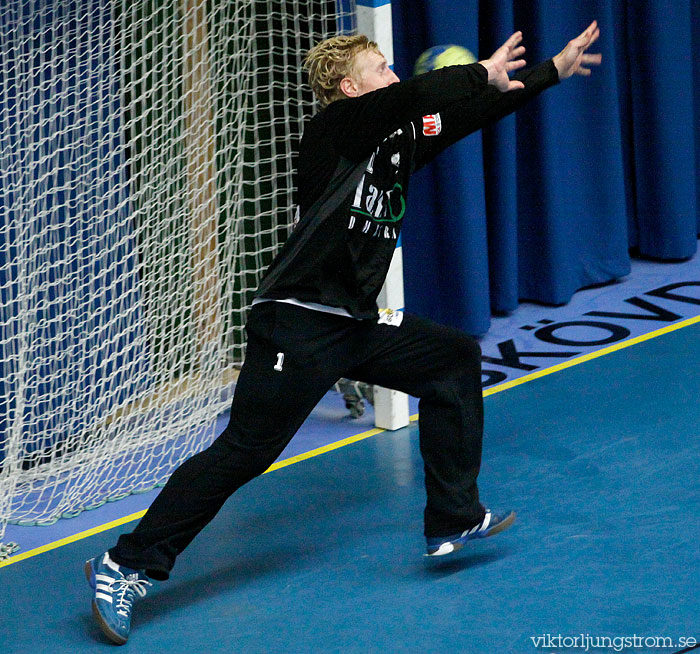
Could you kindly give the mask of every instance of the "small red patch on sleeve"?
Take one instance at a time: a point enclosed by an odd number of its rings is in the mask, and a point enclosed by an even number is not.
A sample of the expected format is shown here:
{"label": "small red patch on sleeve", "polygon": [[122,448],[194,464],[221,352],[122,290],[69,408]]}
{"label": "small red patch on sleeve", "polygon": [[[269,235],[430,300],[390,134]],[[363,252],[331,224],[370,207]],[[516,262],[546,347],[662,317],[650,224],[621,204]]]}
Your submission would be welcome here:
{"label": "small red patch on sleeve", "polygon": [[438,114],[429,115],[423,116],[423,134],[426,136],[436,136],[440,134],[441,130],[441,120],[439,112]]}

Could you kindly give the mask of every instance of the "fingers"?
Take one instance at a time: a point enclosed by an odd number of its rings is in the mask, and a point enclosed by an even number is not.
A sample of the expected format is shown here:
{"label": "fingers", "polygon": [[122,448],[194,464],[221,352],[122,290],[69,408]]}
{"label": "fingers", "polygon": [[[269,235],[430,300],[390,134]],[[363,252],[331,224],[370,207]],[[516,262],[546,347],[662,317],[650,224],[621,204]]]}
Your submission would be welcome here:
{"label": "fingers", "polygon": [[598,40],[600,34],[600,30],[596,21],[594,20],[581,35],[572,41],[571,44],[579,53],[580,58],[577,66],[573,71],[575,74],[583,76],[590,76],[592,71],[584,66],[600,65],[602,61],[602,54],[584,54],[589,47]]}
{"label": "fingers", "polygon": [[522,32],[518,31],[511,35],[497,50],[492,57],[496,56],[496,54],[507,59],[511,59],[520,56],[525,50],[522,46],[518,47],[522,40]]}
{"label": "fingers", "polygon": [[579,67],[575,70],[575,74],[587,77],[591,75],[592,71],[584,66],[596,66],[601,64],[602,60],[602,54],[586,54],[585,51],[593,43],[599,38],[600,31],[595,20],[587,29],[584,33],[587,39],[586,43],[580,46],[581,50],[585,54],[581,54]]}
{"label": "fingers", "polygon": [[517,31],[510,36],[503,45],[508,47],[510,49],[515,48],[522,40],[523,36],[521,31]]}
{"label": "fingers", "polygon": [[511,61],[507,63],[505,68],[507,73],[517,70],[526,66],[526,61],[522,59]]}
{"label": "fingers", "polygon": [[586,49],[599,38],[600,30],[597,24],[597,21],[594,20],[582,33],[571,41],[574,46],[581,49]]}
{"label": "fingers", "polygon": [[602,54],[598,53],[599,54],[583,54],[581,58],[581,63],[587,65],[600,65],[602,61]]}
{"label": "fingers", "polygon": [[524,67],[526,63],[521,57],[526,51],[525,47],[521,46],[522,36],[522,32],[518,31],[511,35],[494,53],[489,60],[495,63],[498,70],[508,72]]}
{"label": "fingers", "polygon": [[597,21],[595,19],[576,39],[583,39],[588,41],[598,29]]}
{"label": "fingers", "polygon": [[575,73],[579,75],[586,76],[590,76],[592,71],[588,68],[586,68],[582,65],[600,65],[602,61],[602,54],[584,54],[581,58],[581,65],[576,69]]}
{"label": "fingers", "polygon": [[591,36],[588,42],[586,47],[590,46],[592,44],[597,41],[600,35],[600,30],[601,29],[597,28],[596,29]]}
{"label": "fingers", "polygon": [[575,40],[578,46],[585,50],[591,45],[598,40],[600,34],[600,30],[596,21],[594,20],[579,37],[578,36]]}

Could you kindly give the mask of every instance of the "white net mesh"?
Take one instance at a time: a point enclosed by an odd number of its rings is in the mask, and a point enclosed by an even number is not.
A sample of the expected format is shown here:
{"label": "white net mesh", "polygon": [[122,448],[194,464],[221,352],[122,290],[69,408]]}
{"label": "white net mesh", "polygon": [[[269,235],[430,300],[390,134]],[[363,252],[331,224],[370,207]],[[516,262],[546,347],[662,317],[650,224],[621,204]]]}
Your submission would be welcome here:
{"label": "white net mesh", "polygon": [[353,29],[354,3],[323,0],[210,0],[2,0],[0,14],[0,540],[8,523],[45,524],[129,493],[146,490],[162,483],[179,463],[211,440],[216,416],[227,408],[234,371],[244,356],[244,315],[260,276],[286,235],[293,219],[292,158],[304,116],[312,112],[311,92],[304,87],[300,64],[303,53],[324,36]]}

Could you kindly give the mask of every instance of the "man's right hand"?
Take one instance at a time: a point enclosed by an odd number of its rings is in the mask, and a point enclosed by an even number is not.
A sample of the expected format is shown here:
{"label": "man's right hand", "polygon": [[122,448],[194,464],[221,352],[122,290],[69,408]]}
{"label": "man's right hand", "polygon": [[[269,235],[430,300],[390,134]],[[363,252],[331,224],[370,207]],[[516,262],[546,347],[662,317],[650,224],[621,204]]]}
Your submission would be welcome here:
{"label": "man's right hand", "polygon": [[499,48],[498,48],[490,58],[477,62],[485,67],[488,73],[488,84],[495,86],[498,90],[505,92],[524,88],[524,84],[519,81],[511,80],[508,73],[526,66],[525,60],[517,58],[524,54],[525,48],[519,45],[522,40],[522,32],[518,31],[509,37],[507,41]]}

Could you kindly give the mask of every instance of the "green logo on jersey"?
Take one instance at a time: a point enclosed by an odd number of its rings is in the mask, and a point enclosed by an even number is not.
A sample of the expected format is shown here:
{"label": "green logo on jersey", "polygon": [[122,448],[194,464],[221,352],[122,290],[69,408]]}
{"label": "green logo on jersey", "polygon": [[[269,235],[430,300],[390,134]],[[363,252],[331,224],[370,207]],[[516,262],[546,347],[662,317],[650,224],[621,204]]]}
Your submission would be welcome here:
{"label": "green logo on jersey", "polygon": [[[386,222],[391,223],[398,222],[404,215],[406,207],[405,199],[403,193],[402,185],[400,183],[396,183],[393,188],[389,196],[388,209],[390,218],[380,219],[374,219],[378,222]],[[394,215],[391,200],[394,192],[398,189],[401,206],[401,208],[398,215]]]}

